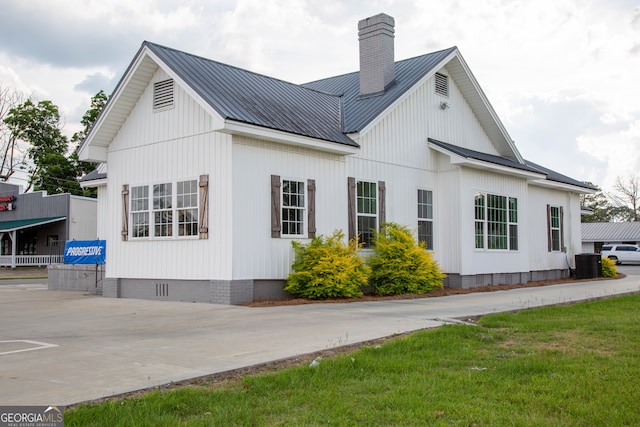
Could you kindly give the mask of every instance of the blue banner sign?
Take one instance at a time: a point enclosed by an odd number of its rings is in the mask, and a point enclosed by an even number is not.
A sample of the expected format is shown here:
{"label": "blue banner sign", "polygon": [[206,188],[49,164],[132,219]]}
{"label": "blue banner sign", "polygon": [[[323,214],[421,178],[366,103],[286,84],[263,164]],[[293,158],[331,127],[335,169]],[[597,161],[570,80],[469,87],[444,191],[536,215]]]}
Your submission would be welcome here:
{"label": "blue banner sign", "polygon": [[105,264],[106,252],[106,240],[74,240],[70,241],[67,241],[65,246],[64,259],[65,264]]}

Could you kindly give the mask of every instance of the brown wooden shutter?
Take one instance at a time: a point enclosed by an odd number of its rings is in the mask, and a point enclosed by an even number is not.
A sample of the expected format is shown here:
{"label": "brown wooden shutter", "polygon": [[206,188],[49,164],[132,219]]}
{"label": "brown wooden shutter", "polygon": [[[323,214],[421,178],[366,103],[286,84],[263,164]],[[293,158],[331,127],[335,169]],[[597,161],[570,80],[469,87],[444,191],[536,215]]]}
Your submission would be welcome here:
{"label": "brown wooden shutter", "polygon": [[560,240],[560,250],[564,252],[565,248],[564,235],[564,221],[563,208],[561,205],[559,208],[559,216]]}
{"label": "brown wooden shutter", "polygon": [[316,234],[316,212],[315,195],[316,191],[315,180],[309,178],[307,185],[308,212],[308,238],[314,238]]}
{"label": "brown wooden shutter", "polygon": [[200,175],[199,180],[199,198],[200,204],[199,209],[199,239],[208,239],[208,208],[209,190],[208,183],[209,179],[209,175]]}
{"label": "brown wooden shutter", "polygon": [[128,230],[129,208],[129,185],[126,184],[122,186],[122,226],[121,237],[123,241],[128,241]]}
{"label": "brown wooden shutter", "polygon": [[271,175],[271,238],[281,238],[281,216],[280,195],[281,183],[280,176],[275,175]]}
{"label": "brown wooden shutter", "polygon": [[382,227],[386,220],[386,186],[384,181],[378,181],[378,189],[379,211],[378,217],[379,219],[378,230],[382,232]]}
{"label": "brown wooden shutter", "polygon": [[357,236],[356,217],[356,182],[354,177],[348,177],[348,239],[351,240]]}
{"label": "brown wooden shutter", "polygon": [[548,252],[552,252],[552,240],[551,219],[551,207],[548,203],[546,206],[547,214],[547,227],[548,247]]}

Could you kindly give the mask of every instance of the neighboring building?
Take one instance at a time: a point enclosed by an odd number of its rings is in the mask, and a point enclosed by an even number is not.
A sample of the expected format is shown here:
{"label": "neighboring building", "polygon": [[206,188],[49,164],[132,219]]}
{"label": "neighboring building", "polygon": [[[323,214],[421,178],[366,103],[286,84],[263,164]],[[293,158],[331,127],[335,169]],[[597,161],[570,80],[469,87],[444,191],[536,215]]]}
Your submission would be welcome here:
{"label": "neighboring building", "polygon": [[605,244],[640,244],[640,222],[602,222],[600,223],[582,223],[582,252],[587,253],[600,253],[601,247]]}
{"label": "neighboring building", "polygon": [[45,265],[62,261],[62,250],[66,240],[96,239],[97,233],[97,200],[85,197],[73,196],[67,193],[48,196],[44,191],[23,194],[20,186],[0,182],[0,266],[7,267],[34,265]]}
{"label": "neighboring building", "polygon": [[381,14],[359,22],[360,71],[299,86],[144,41],[80,150],[81,159],[104,163],[81,184],[99,189],[99,235],[109,241],[104,296],[238,303],[280,294],[294,257],[291,242],[342,229],[349,236],[360,235],[366,247],[370,243],[371,231],[387,220],[415,228],[448,275],[446,286],[463,287],[519,282],[568,276],[568,261],[580,250],[580,193],[593,193],[595,188],[524,160],[456,47],[394,63],[394,18]]}

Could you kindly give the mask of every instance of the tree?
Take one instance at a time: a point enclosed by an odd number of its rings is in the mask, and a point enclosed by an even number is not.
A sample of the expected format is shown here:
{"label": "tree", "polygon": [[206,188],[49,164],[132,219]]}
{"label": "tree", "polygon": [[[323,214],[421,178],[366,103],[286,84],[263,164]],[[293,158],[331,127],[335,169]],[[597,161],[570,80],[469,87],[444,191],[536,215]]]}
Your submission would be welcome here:
{"label": "tree", "polygon": [[27,156],[32,164],[28,169],[29,179],[27,190],[44,190],[51,194],[67,192],[78,195],[84,194],[76,178],[75,166],[67,157],[68,143],[66,136],[61,131],[62,127],[58,107],[48,100],[41,101],[36,104],[32,100],[28,100],[10,110],[4,121],[11,133],[12,137],[28,143]]}
{"label": "tree", "polygon": [[629,220],[637,222],[639,218],[638,211],[640,204],[640,181],[636,175],[632,175],[626,179],[626,180],[619,176],[615,180],[614,188],[618,194],[620,199],[625,203],[630,210],[631,214]]}
{"label": "tree", "polygon": [[581,195],[581,205],[591,210],[593,213],[589,215],[581,215],[581,222],[589,223],[590,222],[604,222],[627,221],[630,216],[630,209],[625,206],[615,205],[607,194],[600,188],[589,182],[586,183],[599,189],[595,194],[585,194]]}
{"label": "tree", "polygon": [[24,98],[23,94],[4,86],[0,83],[0,181],[7,181],[15,172],[18,165],[23,164],[25,155],[18,146],[19,141],[3,120],[8,116],[10,110],[23,102]]}
{"label": "tree", "polygon": [[[106,104],[108,97],[101,89],[91,100],[91,106],[85,113],[82,118],[81,123],[84,127],[81,131],[75,133],[72,137],[71,142],[75,147],[73,152],[70,158],[75,167],[76,175],[80,177],[92,171],[96,168],[97,164],[95,163],[80,161],[78,151],[82,143],[88,134],[91,128],[95,123],[101,112]],[[94,188],[86,188],[83,195],[90,197],[97,197],[97,190]]]}

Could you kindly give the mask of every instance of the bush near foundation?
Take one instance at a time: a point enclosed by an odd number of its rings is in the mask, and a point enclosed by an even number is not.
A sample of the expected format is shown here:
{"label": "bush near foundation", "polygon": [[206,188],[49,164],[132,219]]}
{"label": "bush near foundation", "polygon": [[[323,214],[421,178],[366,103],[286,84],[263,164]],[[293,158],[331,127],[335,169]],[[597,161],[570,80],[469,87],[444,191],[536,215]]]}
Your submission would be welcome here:
{"label": "bush near foundation", "polygon": [[604,277],[615,278],[617,274],[617,266],[616,266],[614,261],[613,261],[608,258],[602,258],[601,268],[602,270],[602,277]]}
{"label": "bush near foundation", "polygon": [[285,289],[290,293],[301,297],[313,299],[323,299],[343,297],[357,297],[362,295],[361,288],[367,284],[369,269],[363,260],[358,256],[359,246],[357,239],[350,240],[347,244],[343,243],[344,234],[340,231],[336,231],[329,237],[320,236],[314,237],[310,243],[304,244],[296,241],[292,242],[295,253],[295,261],[292,265],[293,272],[289,275]]}
{"label": "bush near foundation", "polygon": [[416,244],[411,232],[407,227],[392,223],[386,223],[380,232],[376,232],[373,243],[374,253],[368,261],[371,271],[369,282],[374,293],[381,295],[395,295],[407,293],[421,294],[429,292],[437,288],[442,288],[445,275],[439,265],[425,248],[424,243]]}

